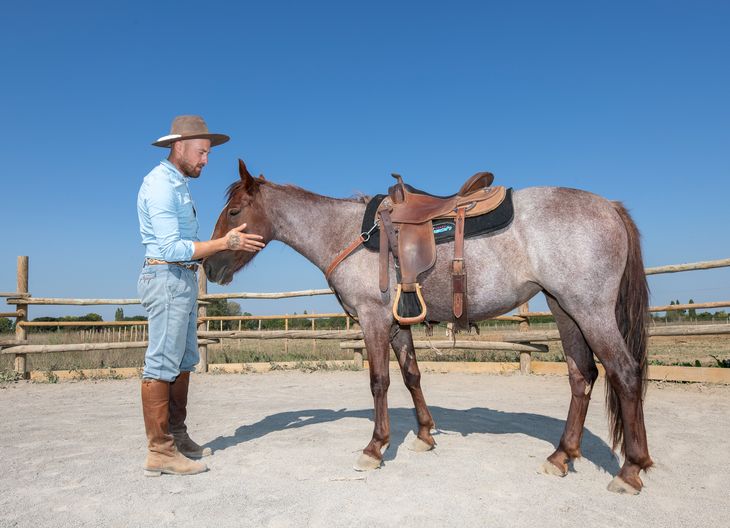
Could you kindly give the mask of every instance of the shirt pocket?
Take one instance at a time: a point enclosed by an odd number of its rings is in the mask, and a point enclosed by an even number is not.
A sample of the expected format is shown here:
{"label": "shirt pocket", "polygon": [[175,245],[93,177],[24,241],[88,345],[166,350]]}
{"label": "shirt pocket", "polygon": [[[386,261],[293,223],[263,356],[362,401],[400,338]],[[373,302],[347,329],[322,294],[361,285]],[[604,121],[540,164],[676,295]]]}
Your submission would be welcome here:
{"label": "shirt pocket", "polygon": [[196,211],[191,197],[189,193],[183,192],[178,192],[178,199],[180,206],[181,216],[185,222],[189,222],[190,224],[194,224],[196,217]]}

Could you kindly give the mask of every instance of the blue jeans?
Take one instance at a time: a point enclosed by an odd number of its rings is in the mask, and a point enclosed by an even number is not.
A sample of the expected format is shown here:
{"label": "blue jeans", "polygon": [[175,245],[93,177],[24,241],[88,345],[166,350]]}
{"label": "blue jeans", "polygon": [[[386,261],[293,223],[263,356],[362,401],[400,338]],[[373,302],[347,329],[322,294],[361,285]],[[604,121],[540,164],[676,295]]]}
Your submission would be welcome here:
{"label": "blue jeans", "polygon": [[198,286],[196,272],[174,265],[145,265],[142,269],[138,282],[138,292],[142,304],[148,314],[149,328],[148,326],[149,342],[145,357],[143,378],[173,382],[181,371],[194,371],[199,359],[197,340],[197,296]]}

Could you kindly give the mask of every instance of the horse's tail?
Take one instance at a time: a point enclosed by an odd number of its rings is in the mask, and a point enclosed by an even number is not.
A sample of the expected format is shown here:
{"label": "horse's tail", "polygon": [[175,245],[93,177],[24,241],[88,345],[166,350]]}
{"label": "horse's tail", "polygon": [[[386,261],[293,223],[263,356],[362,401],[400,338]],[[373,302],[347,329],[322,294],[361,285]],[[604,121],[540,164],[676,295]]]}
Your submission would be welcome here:
{"label": "horse's tail", "polygon": [[[641,398],[646,392],[647,369],[648,311],[649,291],[642,256],[639,231],[625,207],[620,202],[612,202],[624,225],[628,236],[628,251],[625,269],[621,281],[615,311],[617,323],[629,351],[639,366],[641,378]],[[620,402],[615,390],[607,379],[606,386],[606,402],[608,410],[610,432],[614,449],[619,445],[623,445],[623,423]]]}

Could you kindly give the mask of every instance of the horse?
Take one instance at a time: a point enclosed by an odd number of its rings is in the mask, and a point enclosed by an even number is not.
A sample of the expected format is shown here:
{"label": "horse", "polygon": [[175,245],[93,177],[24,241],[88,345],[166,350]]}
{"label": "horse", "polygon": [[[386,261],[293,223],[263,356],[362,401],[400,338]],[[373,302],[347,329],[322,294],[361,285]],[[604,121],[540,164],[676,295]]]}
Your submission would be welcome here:
{"label": "horse", "polygon": [[[469,270],[468,301],[470,320],[477,321],[504,314],[543,291],[556,321],[567,362],[571,395],[565,428],[557,446],[540,468],[544,474],[567,476],[569,462],[581,456],[581,442],[587,409],[598,374],[594,354],[606,371],[606,404],[613,451],[620,445],[625,462],[607,486],[611,492],[638,494],[644,485],[639,475],[654,464],[649,454],[643,414],[643,401],[646,389],[648,296],[638,229],[623,205],[584,191],[557,187],[533,187],[513,191],[513,221],[505,228],[464,241]],[[367,350],[371,391],[374,401],[374,429],[371,439],[353,466],[361,471],[379,468],[390,437],[387,395],[389,384],[389,345],[393,350],[415,407],[418,429],[412,448],[420,452],[435,448],[434,423],[425,400],[410,327],[396,324],[388,295],[379,291],[378,254],[361,248],[340,263],[328,278],[344,309],[358,318]],[[366,204],[362,198],[337,199],[320,195],[292,185],[282,185],[250,174],[243,161],[239,159],[239,179],[228,188],[226,204],[218,218],[212,235],[214,239],[245,222],[252,231],[262,235],[265,242],[276,240],[290,246],[324,272],[345,247],[359,237]],[[452,318],[450,261],[454,242],[437,245],[436,265],[421,276],[422,292],[427,305],[429,321],[448,321]],[[227,250],[204,259],[203,266],[208,279],[225,286],[256,254]],[[396,285],[390,273],[390,292]]]}

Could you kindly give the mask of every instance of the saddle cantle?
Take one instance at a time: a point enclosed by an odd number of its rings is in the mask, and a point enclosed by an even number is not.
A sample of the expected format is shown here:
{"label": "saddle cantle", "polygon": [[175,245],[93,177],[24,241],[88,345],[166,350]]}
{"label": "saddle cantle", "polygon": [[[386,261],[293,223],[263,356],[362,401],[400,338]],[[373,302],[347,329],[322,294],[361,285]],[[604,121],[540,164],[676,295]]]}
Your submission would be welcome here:
{"label": "saddle cantle", "polygon": [[457,328],[468,328],[468,317],[466,302],[466,269],[464,265],[464,226],[466,218],[483,215],[497,208],[505,199],[506,191],[505,187],[490,187],[494,177],[491,173],[483,172],[470,177],[456,194],[445,197],[434,196],[406,185],[398,174],[392,174],[398,182],[389,189],[388,196],[380,203],[377,212],[381,234],[380,247],[379,286],[383,293],[389,289],[389,252],[392,252],[397,263],[397,285],[396,296],[393,302],[393,315],[400,324],[409,325],[423,322],[427,313],[427,307],[422,295],[418,276],[434,266],[436,261],[436,246],[432,222],[437,219],[453,219],[455,224],[454,244],[454,256],[451,267],[453,312]]}
{"label": "saddle cantle", "polygon": [[379,284],[381,291],[387,292],[389,287],[389,253],[393,254],[396,267],[397,287],[392,309],[395,318],[402,326],[424,322],[427,310],[417,276],[433,267],[436,261],[436,244],[454,240],[454,257],[451,264],[452,280],[452,298],[455,329],[468,329],[469,325],[466,298],[466,269],[464,263],[464,238],[488,233],[508,226],[513,217],[511,190],[503,187],[491,187],[494,177],[490,172],[479,172],[467,180],[456,194],[448,196],[436,196],[414,188],[404,183],[399,175],[393,174],[398,183],[389,188],[388,195],[377,195],[367,204],[361,235],[334,258],[325,273],[327,280],[338,265],[362,244],[369,250],[379,250]]}

